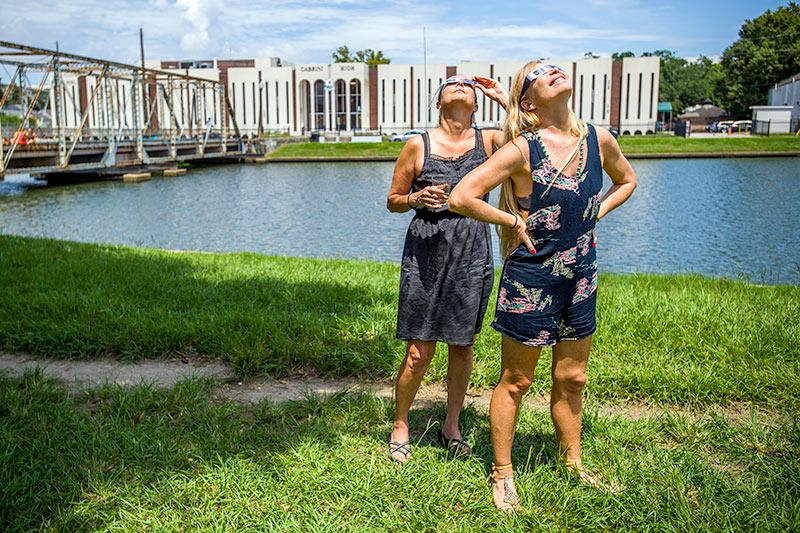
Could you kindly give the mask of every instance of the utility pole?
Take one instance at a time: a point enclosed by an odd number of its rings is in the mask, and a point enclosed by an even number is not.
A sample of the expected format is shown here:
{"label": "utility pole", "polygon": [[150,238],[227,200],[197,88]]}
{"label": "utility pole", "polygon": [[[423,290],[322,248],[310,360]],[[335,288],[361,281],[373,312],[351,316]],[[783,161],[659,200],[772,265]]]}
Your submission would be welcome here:
{"label": "utility pole", "polygon": [[[145,59],[143,39],[143,30],[140,26],[139,31],[140,50],[141,62],[141,76],[142,98],[144,113],[143,113],[146,123],[144,127],[145,132],[149,132],[150,128],[150,114],[146,111],[150,109],[149,104],[148,97],[147,80],[145,66]],[[137,130],[139,126],[137,123]]]}
{"label": "utility pole", "polygon": [[427,59],[426,36],[426,28],[424,25],[423,28],[423,81],[425,88],[425,92],[426,96],[425,100],[427,104],[427,107],[425,111],[425,129],[428,130],[429,126],[428,118],[430,110],[430,105],[429,82],[427,75]]}

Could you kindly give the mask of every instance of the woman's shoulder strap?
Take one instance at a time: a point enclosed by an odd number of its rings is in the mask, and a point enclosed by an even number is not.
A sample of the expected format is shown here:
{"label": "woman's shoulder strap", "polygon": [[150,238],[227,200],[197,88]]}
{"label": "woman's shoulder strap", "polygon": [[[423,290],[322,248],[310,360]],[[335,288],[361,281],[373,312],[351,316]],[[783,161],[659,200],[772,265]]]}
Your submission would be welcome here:
{"label": "woman's shoulder strap", "polygon": [[485,148],[483,134],[483,130],[476,127],[472,127],[475,133],[475,143],[474,148],[477,153],[487,155]]}
{"label": "woman's shoulder strap", "polygon": [[596,129],[592,124],[587,123],[587,142],[588,148],[590,152],[596,154],[599,158],[599,142],[597,134]]}
{"label": "woman's shoulder strap", "polygon": [[424,159],[426,160],[429,158],[430,154],[430,140],[428,131],[423,131],[422,136],[424,147]]}
{"label": "woman's shoulder strap", "polygon": [[532,170],[534,169],[541,159],[539,142],[537,141],[536,137],[532,132],[528,131],[521,132],[521,136],[526,139],[529,149],[529,163]]}

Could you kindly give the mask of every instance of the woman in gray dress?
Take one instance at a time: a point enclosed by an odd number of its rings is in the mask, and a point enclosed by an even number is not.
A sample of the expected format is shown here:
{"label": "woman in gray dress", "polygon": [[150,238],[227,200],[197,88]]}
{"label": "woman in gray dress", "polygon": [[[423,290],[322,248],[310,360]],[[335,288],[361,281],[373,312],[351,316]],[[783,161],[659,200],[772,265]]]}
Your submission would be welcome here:
{"label": "woman in gray dress", "polygon": [[473,127],[473,116],[477,109],[476,87],[505,108],[507,93],[497,82],[488,78],[452,76],[438,88],[436,106],[440,111],[439,127],[407,141],[397,161],[387,202],[388,209],[393,212],[416,211],[406,235],[401,270],[397,328],[397,338],[407,341],[406,355],[399,369],[395,389],[396,416],[389,442],[389,453],[394,460],[402,463],[411,458],[408,414],[423,377],[434,355],[437,340],[448,344],[447,416],[438,433],[439,443],[457,456],[469,455],[471,450],[460,434],[458,421],[468,384],[472,363],[474,336],[480,331],[492,286],[494,272],[489,229],[486,224],[449,211],[446,204],[449,191],[470,171],[482,163],[504,139],[500,130],[481,131]]}

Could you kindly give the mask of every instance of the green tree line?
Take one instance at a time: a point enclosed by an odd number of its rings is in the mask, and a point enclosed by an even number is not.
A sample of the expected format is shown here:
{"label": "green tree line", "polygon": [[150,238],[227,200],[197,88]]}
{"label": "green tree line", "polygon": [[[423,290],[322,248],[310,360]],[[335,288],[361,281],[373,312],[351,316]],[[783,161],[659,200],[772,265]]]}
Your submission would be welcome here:
{"label": "green tree line", "polygon": [[[687,107],[709,100],[727,110],[732,116],[745,117],[750,115],[750,106],[767,103],[769,90],[775,84],[800,72],[800,6],[795,1],[773,10],[768,10],[755,19],[745,21],[739,31],[737,40],[726,48],[718,63],[705,56],[692,60],[678,57],[674,51],[664,50],[646,52],[641,56],[657,56],[661,58],[659,100],[671,102],[678,114]],[[631,51],[612,54],[613,59],[635,56]]]}

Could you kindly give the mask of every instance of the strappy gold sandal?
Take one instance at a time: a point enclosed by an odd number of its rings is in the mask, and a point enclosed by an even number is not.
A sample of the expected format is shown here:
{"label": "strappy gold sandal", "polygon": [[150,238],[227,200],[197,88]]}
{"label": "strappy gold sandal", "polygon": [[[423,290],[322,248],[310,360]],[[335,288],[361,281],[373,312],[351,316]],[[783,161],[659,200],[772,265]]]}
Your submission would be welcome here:
{"label": "strappy gold sandal", "polygon": [[[522,510],[513,479],[513,464],[501,465],[493,465],[491,477],[494,503],[497,509],[506,513],[512,513]],[[498,486],[502,486],[502,497],[497,497],[494,489]],[[511,470],[509,474],[502,476],[498,475],[500,471]],[[498,484],[502,479],[502,485]]]}

